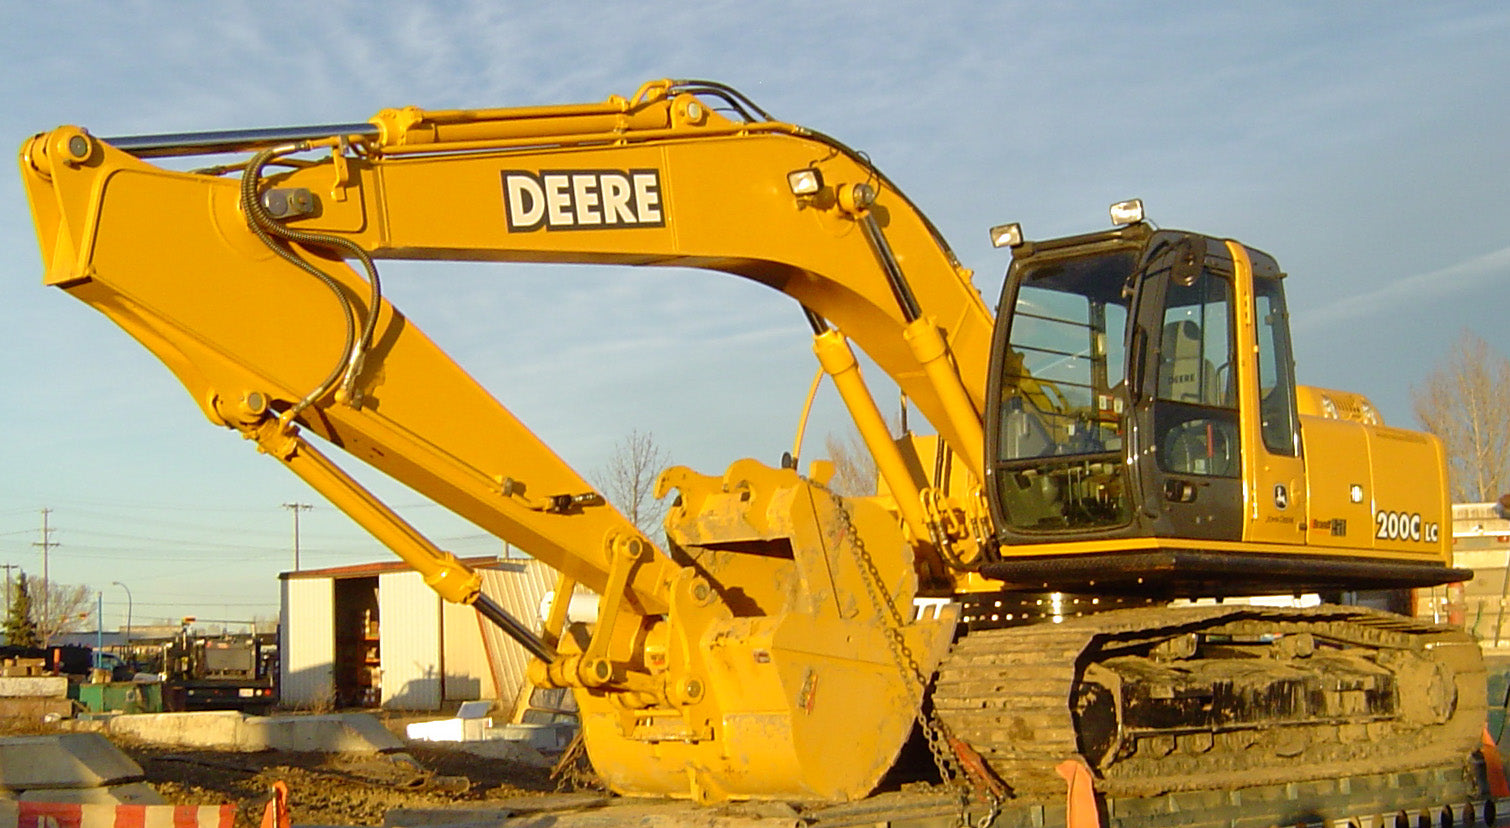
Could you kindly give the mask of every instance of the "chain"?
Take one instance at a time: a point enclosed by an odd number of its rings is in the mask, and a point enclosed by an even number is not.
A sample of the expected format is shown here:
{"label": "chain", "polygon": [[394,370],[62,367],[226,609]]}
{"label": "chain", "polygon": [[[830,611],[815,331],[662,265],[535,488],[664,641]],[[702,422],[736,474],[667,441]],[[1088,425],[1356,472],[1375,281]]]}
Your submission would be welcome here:
{"label": "chain", "polygon": [[[882,620],[888,647],[913,707],[918,724],[943,782],[960,793],[960,809],[956,819],[959,826],[971,826],[968,811],[971,787],[966,784],[969,774],[952,746],[955,741],[942,721],[924,703],[922,692],[929,684],[930,676],[923,671],[902,632],[906,623],[885,585],[881,573],[854,524],[852,515],[840,496],[825,488],[843,522],[843,531],[860,572],[869,598]],[[975,827],[982,828],[991,824],[999,812],[1001,799],[985,785],[989,807]]]}
{"label": "chain", "polygon": [[599,791],[606,790],[606,786],[593,770],[590,759],[587,753],[582,732],[580,728],[551,771],[550,778],[556,781],[556,792],[594,790]]}

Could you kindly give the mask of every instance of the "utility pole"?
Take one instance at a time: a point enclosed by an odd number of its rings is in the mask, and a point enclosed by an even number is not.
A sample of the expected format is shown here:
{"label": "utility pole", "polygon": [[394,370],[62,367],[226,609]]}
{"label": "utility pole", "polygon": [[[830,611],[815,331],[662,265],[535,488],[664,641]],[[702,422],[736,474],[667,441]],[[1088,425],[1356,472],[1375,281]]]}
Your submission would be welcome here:
{"label": "utility pole", "polygon": [[120,586],[126,592],[128,599],[128,606],[126,618],[125,644],[125,648],[127,655],[127,663],[134,665],[134,658],[133,651],[131,647],[132,627],[132,615],[133,603],[132,594],[129,588],[123,583],[119,581],[113,581],[112,585]]}
{"label": "utility pole", "polygon": [[293,537],[294,571],[300,571],[300,524],[299,513],[314,508],[309,504],[294,502],[282,504],[282,507],[291,511],[293,515]]}
{"label": "utility pole", "polygon": [[41,535],[41,541],[31,544],[41,548],[43,569],[41,594],[42,600],[42,608],[39,626],[44,637],[44,646],[48,643],[45,639],[50,637],[48,631],[51,626],[52,620],[49,612],[51,587],[49,576],[49,549],[60,545],[50,540],[50,534],[53,530],[49,526],[49,517],[52,510],[44,507],[41,511],[42,520]]}
{"label": "utility pole", "polygon": [[11,571],[20,567],[10,563],[0,564],[5,571],[5,577],[6,581],[5,586],[5,610],[6,616],[8,619],[11,609],[11,596],[12,586]]}

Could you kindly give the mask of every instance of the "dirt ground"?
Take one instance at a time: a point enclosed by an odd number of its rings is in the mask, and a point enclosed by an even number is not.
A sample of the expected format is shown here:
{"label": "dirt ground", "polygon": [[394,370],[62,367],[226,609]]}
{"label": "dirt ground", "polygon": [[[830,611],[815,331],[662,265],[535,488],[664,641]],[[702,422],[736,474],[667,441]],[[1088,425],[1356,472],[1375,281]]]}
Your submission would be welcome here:
{"label": "dirt ground", "polygon": [[[414,764],[389,756],[277,752],[240,753],[163,747],[113,736],[109,739],[143,768],[146,781],[172,804],[205,805],[231,803],[237,805],[236,828],[257,827],[276,780],[287,784],[292,821],[296,824],[380,826],[390,808],[474,807],[490,800],[543,794],[558,790],[549,770],[440,747],[412,746],[405,751]],[[60,732],[74,727],[0,722],[0,736]]]}

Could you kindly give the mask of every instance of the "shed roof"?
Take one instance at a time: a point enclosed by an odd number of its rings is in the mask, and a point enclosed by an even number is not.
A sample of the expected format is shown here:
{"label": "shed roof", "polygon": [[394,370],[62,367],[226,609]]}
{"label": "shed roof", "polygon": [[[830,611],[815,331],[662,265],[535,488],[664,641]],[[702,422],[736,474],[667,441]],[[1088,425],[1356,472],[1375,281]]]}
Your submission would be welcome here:
{"label": "shed roof", "polygon": [[[411,568],[401,560],[391,560],[378,562],[314,569],[303,569],[279,574],[279,580],[326,578],[333,579],[371,577],[387,573],[407,571]],[[479,556],[458,559],[470,569],[520,570],[530,559],[521,557],[513,558],[502,558],[495,556]]]}

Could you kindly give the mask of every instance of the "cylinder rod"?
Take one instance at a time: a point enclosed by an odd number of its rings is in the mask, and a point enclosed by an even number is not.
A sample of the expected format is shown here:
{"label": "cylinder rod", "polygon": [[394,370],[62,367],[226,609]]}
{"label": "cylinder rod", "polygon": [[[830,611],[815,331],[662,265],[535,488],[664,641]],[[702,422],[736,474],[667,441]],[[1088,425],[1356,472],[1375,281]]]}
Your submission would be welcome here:
{"label": "cylinder rod", "polygon": [[556,651],[532,630],[484,594],[478,594],[472,605],[486,618],[536,657],[547,663],[555,662],[557,656]]}
{"label": "cylinder rod", "polygon": [[870,212],[865,212],[858,217],[858,223],[878,260],[902,312],[904,321],[910,323],[922,316],[922,311],[883,232]]}
{"label": "cylinder rod", "polygon": [[367,122],[188,133],[172,133],[105,138],[101,139],[107,144],[141,158],[197,155],[258,150],[302,140],[313,140],[340,136],[379,137],[379,127]]}

